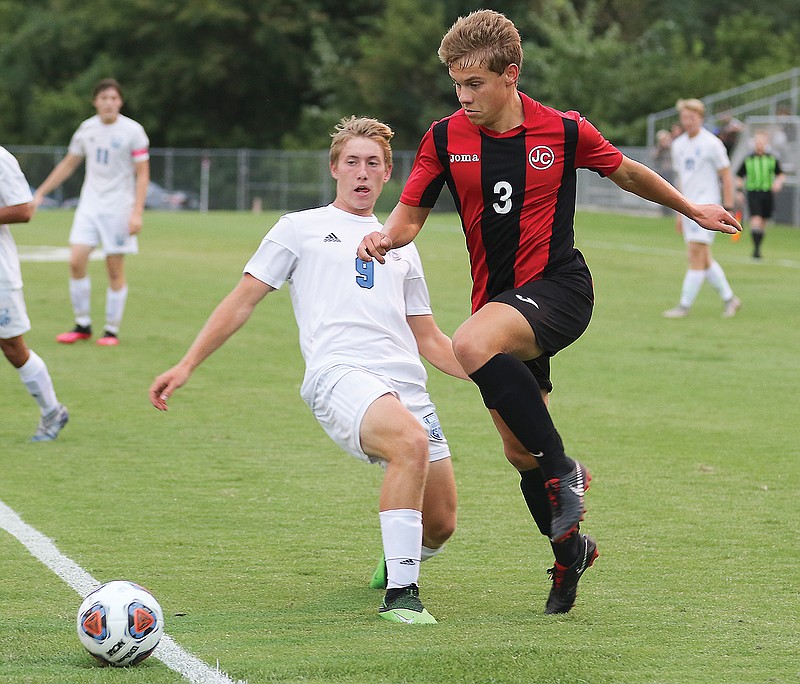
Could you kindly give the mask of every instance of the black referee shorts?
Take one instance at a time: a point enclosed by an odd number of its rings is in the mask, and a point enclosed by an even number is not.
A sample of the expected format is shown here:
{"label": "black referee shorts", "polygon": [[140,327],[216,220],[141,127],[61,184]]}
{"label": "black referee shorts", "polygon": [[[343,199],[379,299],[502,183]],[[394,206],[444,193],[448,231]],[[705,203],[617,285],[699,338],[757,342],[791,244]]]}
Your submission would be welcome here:
{"label": "black referee shorts", "polygon": [[490,301],[508,304],[523,314],[529,323],[544,354],[526,363],[542,389],[551,392],[553,387],[550,377],[550,365],[549,358],[578,339],[588,327],[592,315],[594,299],[591,275],[585,265],[583,269],[548,276],[502,293]]}
{"label": "black referee shorts", "polygon": [[747,196],[748,205],[750,216],[759,216],[766,220],[772,217],[774,205],[774,200],[772,192],[768,191],[748,191]]}

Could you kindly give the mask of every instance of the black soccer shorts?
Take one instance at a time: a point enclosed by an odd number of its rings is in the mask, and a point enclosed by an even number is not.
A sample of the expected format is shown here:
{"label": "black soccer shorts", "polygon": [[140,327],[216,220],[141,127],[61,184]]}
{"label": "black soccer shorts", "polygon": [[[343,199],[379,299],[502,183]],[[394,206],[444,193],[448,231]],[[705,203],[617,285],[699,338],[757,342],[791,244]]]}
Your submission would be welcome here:
{"label": "black soccer shorts", "polygon": [[766,220],[771,218],[773,213],[774,201],[772,192],[768,191],[748,191],[747,196],[748,205],[750,216],[759,216]]}
{"label": "black soccer shorts", "polygon": [[526,363],[542,389],[552,391],[549,358],[576,341],[588,327],[592,315],[594,299],[592,281],[589,271],[585,268],[579,271],[571,271],[546,277],[506,291],[490,300],[510,305],[523,314],[529,323],[544,354]]}

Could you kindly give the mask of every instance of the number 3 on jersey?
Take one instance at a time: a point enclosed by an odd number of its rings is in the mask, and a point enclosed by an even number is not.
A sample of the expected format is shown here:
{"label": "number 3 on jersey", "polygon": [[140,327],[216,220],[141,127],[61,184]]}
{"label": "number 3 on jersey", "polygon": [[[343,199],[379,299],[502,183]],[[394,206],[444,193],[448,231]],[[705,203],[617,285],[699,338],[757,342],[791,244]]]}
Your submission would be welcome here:
{"label": "number 3 on jersey", "polygon": [[355,262],[356,278],[356,282],[361,288],[370,289],[374,286],[374,262],[372,261],[366,262],[356,256]]}
{"label": "number 3 on jersey", "polygon": [[499,201],[492,204],[492,206],[496,213],[503,215],[508,213],[511,211],[512,205],[511,197],[513,189],[510,183],[506,181],[498,181],[494,187],[494,191],[497,196]]}

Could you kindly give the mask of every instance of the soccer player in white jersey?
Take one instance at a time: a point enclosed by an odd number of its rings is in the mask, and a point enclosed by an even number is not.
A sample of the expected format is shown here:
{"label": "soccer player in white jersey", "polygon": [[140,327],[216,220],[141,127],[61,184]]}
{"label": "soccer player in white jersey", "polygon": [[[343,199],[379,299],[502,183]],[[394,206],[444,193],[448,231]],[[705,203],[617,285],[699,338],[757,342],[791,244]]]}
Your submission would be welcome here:
{"label": "soccer player in white jersey", "polygon": [[105,332],[96,342],[102,346],[114,346],[119,343],[118,334],[128,294],[124,265],[124,255],[138,253],[137,236],[142,230],[144,208],[149,178],[149,140],[141,125],[120,113],[123,103],[120,85],[113,79],[102,79],[95,87],[92,101],[97,113],[82,123],[72,137],[66,156],[59,162],[35,193],[35,202],[38,207],[44,197],[65,182],[85,159],[85,176],[69,239],[71,247],[69,291],[75,318],[75,329],[57,336],[57,342],[69,344],[88,339],[92,336],[90,309],[91,287],[88,266],[90,254],[98,246],[104,250],[109,283],[106,294]]}
{"label": "soccer player in white jersey", "polygon": [[40,408],[40,420],[32,441],[49,441],[56,438],[69,419],[68,410],[58,401],[48,369],[43,359],[27,346],[23,335],[31,329],[23,294],[23,284],[19,259],[15,242],[7,224],[14,223],[27,223],[34,214],[35,209],[30,188],[17,160],[4,148],[0,146],[0,348],[5,356],[18,373],[21,380]]}
{"label": "soccer player in white jersey", "polygon": [[328,206],[284,215],[267,234],[244,269],[243,277],[233,291],[219,304],[180,362],[156,378],[150,388],[150,400],[157,409],[166,410],[168,398],[187,381],[195,368],[241,327],[264,296],[288,282],[306,368],[300,393],[325,431],[343,450],[364,461],[383,463],[385,470],[379,505],[384,554],[377,576],[385,566],[386,580],[370,583],[388,589],[378,614],[389,621],[416,624],[436,622],[420,602],[418,590],[419,562],[436,554],[456,528],[456,493],[449,448],[426,388],[427,377],[420,354],[439,370],[467,380],[452,351],[451,342],[434,321],[419,255],[413,245],[395,251],[385,270],[353,257],[364,232],[381,228],[372,210],[391,173],[391,128],[374,119],[350,117],[337,126],[330,149],[330,173],[336,181],[336,199]]}
{"label": "soccer player in white jersey", "polygon": [[[729,158],[722,141],[704,127],[705,105],[698,99],[685,99],[677,102],[681,125],[685,131],[673,141],[671,149],[673,166],[677,174],[679,190],[690,200],[697,203],[721,204],[732,213],[734,208],[734,187]],[[706,229],[679,213],[676,219],[676,230],[682,233],[687,247],[688,268],[683,281],[679,305],[662,313],[666,318],[681,318],[687,316],[703,284],[707,280],[718,292],[724,304],[723,317],[734,317],[743,303],[734,293],[721,266],[713,257],[711,249],[716,233]]]}

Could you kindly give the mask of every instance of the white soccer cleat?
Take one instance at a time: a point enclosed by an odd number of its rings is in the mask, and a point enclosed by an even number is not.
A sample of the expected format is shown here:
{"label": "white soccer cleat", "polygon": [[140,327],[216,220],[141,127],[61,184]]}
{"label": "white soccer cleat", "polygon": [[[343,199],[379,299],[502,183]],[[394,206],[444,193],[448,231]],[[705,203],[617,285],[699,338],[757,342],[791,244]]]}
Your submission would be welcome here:
{"label": "white soccer cleat", "polygon": [[63,404],[59,404],[55,409],[48,414],[41,417],[35,433],[31,439],[32,442],[50,441],[55,440],[59,433],[67,423],[69,419],[69,414],[67,409]]}
{"label": "white soccer cleat", "polygon": [[681,305],[679,305],[662,313],[663,317],[673,319],[682,318],[686,317],[689,313],[690,309]]}
{"label": "white soccer cleat", "polygon": [[742,301],[735,295],[725,303],[725,307],[722,316],[725,318],[730,318],[734,317],[742,305]]}

